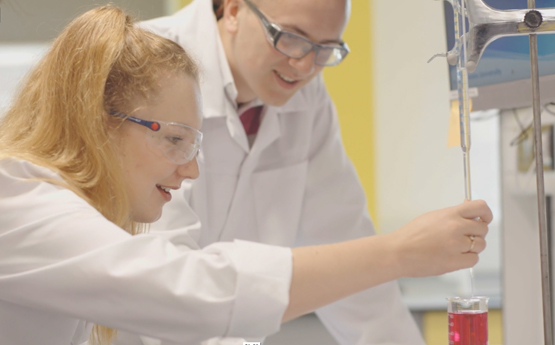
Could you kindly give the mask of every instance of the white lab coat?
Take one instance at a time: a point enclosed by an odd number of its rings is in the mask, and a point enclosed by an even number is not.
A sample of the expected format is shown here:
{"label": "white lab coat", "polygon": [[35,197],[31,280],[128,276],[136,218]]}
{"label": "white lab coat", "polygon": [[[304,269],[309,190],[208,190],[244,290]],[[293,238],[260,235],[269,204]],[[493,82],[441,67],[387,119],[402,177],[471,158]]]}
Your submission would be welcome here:
{"label": "white lab coat", "polygon": [[[199,180],[184,183],[182,189],[166,207],[162,219],[153,226],[160,229],[184,229],[201,220],[202,230],[193,234],[202,247],[218,241],[241,239],[284,246],[300,246],[342,241],[375,234],[368,212],[364,193],[355,171],[343,148],[335,108],[326,90],[322,77],[318,76],[281,107],[266,107],[262,123],[253,147],[249,148],[248,141],[237,114],[236,97],[237,93],[218,32],[211,0],[196,0],[174,15],[143,22],[142,26],[179,43],[200,62],[202,70],[201,90],[203,98],[204,122],[202,126],[204,137],[199,161],[201,173]],[[424,343],[417,327],[402,299],[396,282],[391,282],[352,296],[318,310],[316,314],[341,345],[369,344],[405,344],[416,345]],[[199,216],[191,218],[190,208]]]}
{"label": "white lab coat", "polygon": [[207,338],[244,336],[261,337],[278,330],[288,301],[292,265],[290,249],[240,241],[212,245],[200,250],[191,250],[197,247],[194,241],[183,231],[132,236],[106,219],[83,199],[67,189],[38,179],[61,179],[49,170],[18,159],[0,160],[0,345],[77,345],[88,339],[93,322],[133,333],[139,333],[181,344],[197,344]]}

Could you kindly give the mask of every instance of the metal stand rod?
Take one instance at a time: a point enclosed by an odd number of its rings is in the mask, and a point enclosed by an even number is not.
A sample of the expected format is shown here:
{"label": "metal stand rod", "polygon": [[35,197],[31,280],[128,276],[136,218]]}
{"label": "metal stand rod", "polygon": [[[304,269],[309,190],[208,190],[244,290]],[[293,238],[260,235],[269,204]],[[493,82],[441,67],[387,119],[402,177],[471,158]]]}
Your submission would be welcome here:
{"label": "metal stand rod", "polygon": [[[542,142],[541,117],[540,91],[538,67],[537,44],[537,34],[529,34],[530,48],[531,73],[532,85],[533,109],[534,136],[537,186],[538,210],[540,234],[540,251],[541,263],[543,307],[543,322],[545,345],[553,345],[553,333],[552,310],[550,272],[549,253],[549,248],[546,217],[546,203],[544,181]],[[528,7],[531,9],[535,8],[535,0],[528,0]]]}

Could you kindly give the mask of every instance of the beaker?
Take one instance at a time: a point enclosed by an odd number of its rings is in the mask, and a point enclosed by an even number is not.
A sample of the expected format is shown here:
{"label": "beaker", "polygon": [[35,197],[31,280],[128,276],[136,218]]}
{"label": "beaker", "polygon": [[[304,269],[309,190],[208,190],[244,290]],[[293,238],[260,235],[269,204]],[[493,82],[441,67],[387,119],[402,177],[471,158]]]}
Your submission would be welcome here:
{"label": "beaker", "polygon": [[476,297],[468,298],[452,297],[448,299],[449,345],[488,345],[488,324],[487,320],[488,316],[488,297]]}

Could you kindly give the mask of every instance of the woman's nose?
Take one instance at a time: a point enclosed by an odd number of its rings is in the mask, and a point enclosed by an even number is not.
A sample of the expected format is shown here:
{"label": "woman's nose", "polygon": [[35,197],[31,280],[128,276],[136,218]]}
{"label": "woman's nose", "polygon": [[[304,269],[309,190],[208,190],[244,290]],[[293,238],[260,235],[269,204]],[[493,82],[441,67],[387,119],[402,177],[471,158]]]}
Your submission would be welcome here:
{"label": "woman's nose", "polygon": [[186,179],[197,179],[199,176],[199,168],[197,160],[197,159],[196,155],[192,160],[186,163],[182,164],[178,166],[177,171],[178,174]]}

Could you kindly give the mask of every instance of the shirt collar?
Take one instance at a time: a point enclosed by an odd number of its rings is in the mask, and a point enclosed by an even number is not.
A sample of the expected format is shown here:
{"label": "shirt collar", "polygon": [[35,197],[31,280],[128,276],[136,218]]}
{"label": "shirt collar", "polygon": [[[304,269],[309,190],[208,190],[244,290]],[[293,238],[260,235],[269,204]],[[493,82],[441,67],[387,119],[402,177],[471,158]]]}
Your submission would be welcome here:
{"label": "shirt collar", "polygon": [[237,113],[240,114],[241,114],[248,109],[259,106],[264,106],[263,102],[258,99],[255,99],[255,100],[242,104],[239,107],[238,105]]}

